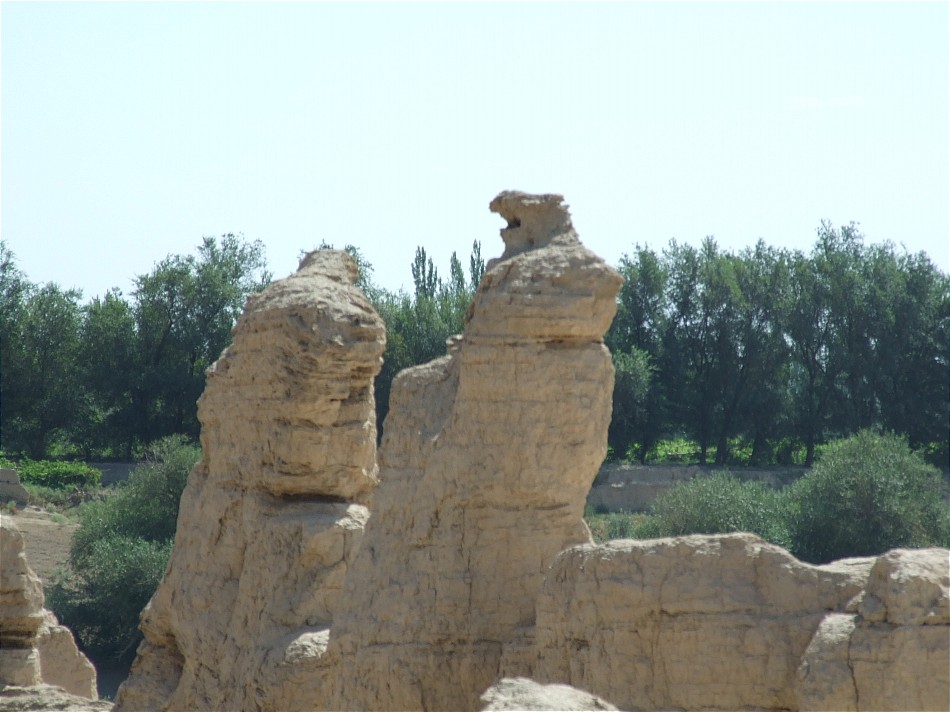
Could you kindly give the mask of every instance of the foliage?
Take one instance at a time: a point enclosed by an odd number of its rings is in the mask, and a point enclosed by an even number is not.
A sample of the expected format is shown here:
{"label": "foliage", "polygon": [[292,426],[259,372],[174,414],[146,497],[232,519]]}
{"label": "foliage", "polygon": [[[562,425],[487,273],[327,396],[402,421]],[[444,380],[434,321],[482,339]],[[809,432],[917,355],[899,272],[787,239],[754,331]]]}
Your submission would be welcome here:
{"label": "foliage", "polygon": [[80,527],[74,535],[71,550],[71,561],[75,568],[82,567],[97,541],[116,536],[158,542],[173,539],[177,522],[178,504],[189,473],[200,457],[199,448],[186,442],[182,436],[169,436],[152,445],[148,459],[133,470],[126,482],[117,484],[115,493],[105,500],[87,503],[79,511]]}
{"label": "foliage", "polygon": [[0,395],[2,402],[0,421],[4,447],[11,450],[24,451],[39,459],[46,455],[48,440],[57,432],[71,429],[84,415],[81,386],[75,375],[79,346],[78,332],[81,321],[80,292],[73,290],[63,290],[53,283],[38,287],[27,282],[14,267],[12,254],[4,248],[0,292],[3,302],[0,306],[0,340],[3,344],[3,367],[0,371]]}
{"label": "foliage", "polygon": [[784,523],[784,507],[782,494],[761,482],[745,482],[727,472],[718,472],[707,476],[702,476],[675,486],[658,496],[651,507],[649,520],[641,526],[640,533],[651,537],[674,536],[699,533],[710,534],[745,531],[754,533],[773,543],[787,547],[789,542]]}
{"label": "foliage", "polygon": [[25,485],[30,484],[58,490],[89,490],[100,486],[102,475],[101,471],[83,462],[73,462],[42,460],[36,461],[25,458],[19,461],[15,466],[21,481]]}
{"label": "foliage", "polygon": [[263,244],[228,234],[218,238],[205,237],[194,256],[169,255],[149,274],[137,276],[132,300],[126,300],[117,289],[80,307],[81,293],[52,284],[32,285],[16,268],[14,256],[4,245],[0,246],[0,341],[4,366],[0,374],[0,429],[4,448],[40,459],[67,443],[66,451],[75,450],[87,459],[94,453],[130,458],[138,445],[178,431],[197,437],[196,401],[204,387],[204,372],[229,343],[232,328],[249,294],[262,288],[271,278],[264,268]]}
{"label": "foliage", "polygon": [[788,489],[788,518],[792,552],[803,560],[820,563],[848,556],[871,556],[896,547],[950,546],[950,514],[943,496],[947,486],[937,469],[926,464],[920,456],[911,452],[905,440],[893,434],[883,435],[865,429],[850,438],[831,443],[811,471]]}
{"label": "foliage", "polygon": [[395,294],[376,288],[369,292],[375,307],[387,326],[387,345],[382,369],[375,382],[375,394],[378,432],[381,438],[384,420],[389,408],[391,384],[397,373],[406,368],[425,363],[446,353],[446,340],[453,335],[462,333],[474,294],[485,271],[479,243],[474,241],[469,262],[469,272],[467,277],[455,252],[450,259],[450,279],[443,282],[432,260],[422,247],[418,247],[411,268],[414,281],[414,293],[410,295],[401,291]]}
{"label": "foliage", "polygon": [[56,613],[61,623],[71,628],[85,652],[98,661],[129,661],[142,637],[138,631],[139,615],[152,596],[164,572],[173,544],[172,540],[150,541],[139,538],[113,535],[93,542],[84,557],[81,570],[60,571],[47,591],[47,606]]}
{"label": "foliage", "polygon": [[608,434],[608,443],[616,453],[628,453],[633,444],[632,437],[635,432],[642,432],[649,418],[649,399],[653,377],[650,355],[645,351],[633,346],[628,354],[616,349],[612,354],[615,371],[614,388],[612,400],[613,412]]}
{"label": "foliage", "polygon": [[[698,248],[672,241],[660,255],[637,245],[633,256],[624,255],[619,267],[626,280],[618,299],[618,313],[605,340],[615,355],[644,351],[650,356],[651,378],[648,396],[632,418],[627,398],[616,399],[610,438],[615,453],[645,462],[658,441],[683,436],[696,443],[699,463],[813,463],[823,442],[874,426],[906,434],[912,448],[928,451],[928,461],[947,468],[948,399],[945,379],[950,359],[950,280],[923,254],[900,253],[891,243],[867,246],[855,223],[838,228],[822,221],[810,253],[772,249],[762,242],[737,254],[722,251],[711,236]],[[748,455],[732,452],[737,443],[748,449]]]}
{"label": "foliage", "polygon": [[[122,369],[126,379],[121,388],[123,399],[119,407],[134,425],[137,437],[149,442],[171,433],[183,433],[196,438],[199,430],[196,403],[204,388],[206,370],[230,342],[232,329],[249,295],[262,289],[271,279],[265,268],[264,249],[262,242],[245,243],[239,236],[228,234],[218,239],[206,236],[195,255],[171,255],[158,263],[151,273],[136,278],[132,309],[135,336],[131,365]],[[119,328],[127,329],[123,318]]]}
{"label": "foliage", "polygon": [[[722,464],[814,463],[824,442],[873,426],[900,433],[934,465],[947,469],[950,421],[946,376],[950,363],[950,279],[923,254],[906,254],[889,243],[867,245],[854,222],[839,228],[822,221],[809,252],[770,248],[762,241],[738,254],[721,249],[711,236],[695,247],[673,241],[660,253],[639,245],[618,264],[625,279],[618,300],[616,317],[605,339],[617,366],[609,444],[617,458],[675,460]],[[0,442],[8,451],[42,457],[130,459],[144,444],[174,431],[198,435],[196,400],[203,389],[205,370],[229,343],[231,330],[247,296],[267,284],[262,244],[227,235],[204,239],[195,255],[170,255],[147,274],[138,276],[130,298],[115,289],[79,307],[78,292],[32,283],[18,270],[13,253],[0,241]],[[420,246],[410,266],[412,292],[391,292],[372,283],[372,266],[352,244],[346,247],[360,265],[359,283],[387,324],[388,345],[375,387],[379,432],[388,409],[391,384],[397,372],[445,354],[445,338],[462,331],[485,266],[478,241],[474,242],[467,267],[453,253],[446,276]],[[661,441],[682,437],[696,444],[696,453],[661,452]]]}
{"label": "foliage", "polygon": [[27,504],[39,507],[51,512],[75,507],[90,497],[96,496],[93,492],[70,489],[55,489],[43,486],[27,483],[23,485],[29,496]]}
{"label": "foliage", "polygon": [[73,538],[68,568],[56,578],[48,593],[48,604],[63,623],[73,629],[85,650],[99,659],[129,659],[141,637],[138,631],[139,614],[152,595],[162,576],[172,548],[180,497],[191,469],[200,457],[200,450],[180,436],[164,438],[150,448],[149,459],[134,469],[127,482],[119,486],[116,493],[104,500],[83,505],[79,512],[80,525]]}
{"label": "foliage", "polygon": [[615,539],[634,538],[644,538],[642,528],[649,519],[647,515],[639,514],[615,513],[587,513],[585,517],[595,542],[600,543]]}
{"label": "foliage", "polygon": [[645,538],[704,533],[752,532],[773,543],[784,547],[803,560],[818,564],[846,557],[877,555],[896,547],[950,546],[950,514],[946,502],[947,482],[937,469],[925,463],[901,437],[864,430],[849,438],[833,441],[819,451],[815,467],[783,490],[775,490],[760,482],[744,482],[725,471],[674,486],[656,498],[648,516],[586,513],[593,533],[600,538],[632,537]]}
{"label": "foliage", "polygon": [[656,442],[649,452],[647,458],[650,462],[663,463],[694,464],[699,463],[699,446],[696,441],[681,437],[675,438],[666,438]]}

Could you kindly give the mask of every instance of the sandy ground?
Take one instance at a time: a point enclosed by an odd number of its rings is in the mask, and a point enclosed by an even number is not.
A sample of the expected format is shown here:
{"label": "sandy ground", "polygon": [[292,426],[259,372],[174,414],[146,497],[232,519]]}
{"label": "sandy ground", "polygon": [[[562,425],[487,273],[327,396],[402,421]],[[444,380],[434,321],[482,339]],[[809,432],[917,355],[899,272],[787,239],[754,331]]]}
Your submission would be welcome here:
{"label": "sandy ground", "polygon": [[[58,568],[64,566],[68,558],[72,536],[78,525],[60,515],[51,514],[34,507],[18,510],[12,519],[23,534],[27,560],[32,568],[45,583],[50,582],[53,572]],[[4,517],[11,516],[4,513]]]}

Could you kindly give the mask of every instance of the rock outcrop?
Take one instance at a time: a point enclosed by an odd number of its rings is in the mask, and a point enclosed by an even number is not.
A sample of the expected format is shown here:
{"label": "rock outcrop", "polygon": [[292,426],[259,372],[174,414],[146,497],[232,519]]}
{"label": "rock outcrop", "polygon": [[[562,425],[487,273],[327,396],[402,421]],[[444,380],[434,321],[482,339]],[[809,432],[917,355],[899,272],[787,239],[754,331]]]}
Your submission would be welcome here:
{"label": "rock outcrop", "polygon": [[107,700],[95,700],[65,692],[61,687],[45,684],[30,686],[0,685],[0,710],[7,712],[110,712],[114,704]]}
{"label": "rock outcrop", "polygon": [[561,712],[574,712],[608,710],[618,710],[612,704],[594,695],[567,685],[555,684],[542,685],[528,678],[503,678],[484,693],[481,698],[483,703],[482,712],[520,711],[534,711],[555,710]]}
{"label": "rock outcrop", "polygon": [[29,494],[22,484],[19,477],[17,470],[10,468],[0,468],[0,502],[6,502],[13,500],[19,503],[25,503],[29,501]]}
{"label": "rock outcrop", "polygon": [[561,196],[505,192],[490,207],[506,219],[504,255],[488,263],[464,337],[451,340],[447,357],[401,372],[394,381],[380,454],[381,481],[361,548],[346,579],[343,601],[332,626],[327,663],[341,672],[326,676],[325,709],[478,709],[480,694],[497,679],[503,662],[517,674],[520,659],[531,649],[536,600],[549,564],[564,547],[591,541],[582,517],[585,497],[605,455],[613,380],[612,360],[602,340],[615,312],[621,276],[579,243]]}
{"label": "rock outcrop", "polygon": [[536,681],[566,683],[601,696],[625,710],[684,710],[848,710],[947,709],[950,702],[950,601],[948,597],[948,554],[947,550],[894,551],[878,558],[846,559],[823,566],[810,566],[749,533],[637,541],[621,540],[598,546],[578,546],[564,552],[554,564],[538,601]]}
{"label": "rock outcrop", "polygon": [[30,567],[25,554],[23,536],[13,521],[7,516],[0,519],[0,684],[28,688],[41,685],[56,686],[69,694],[91,700],[97,700],[95,668],[78,649],[69,629],[60,625],[53,613],[46,609],[42,583]]}
{"label": "rock outcrop", "polygon": [[377,482],[375,413],[373,383],[385,345],[385,326],[355,283],[357,263],[344,252],[321,250],[305,256],[297,272],[250,298],[235,328],[232,344],[212,367],[199,405],[203,457],[190,475],[181,502],[174,551],[162,582],[142,616],[144,637],[130,675],[117,695],[116,710],[188,709],[192,710],[287,709],[313,705],[312,669],[325,648],[329,627],[339,603],[344,577],[358,547],[368,512],[366,505]]}
{"label": "rock outcrop", "polygon": [[129,679],[120,690],[116,710],[347,710],[608,709],[666,710],[950,709],[950,551],[904,551],[812,567],[749,533],[593,544],[582,516],[586,496],[605,454],[614,371],[602,338],[614,314],[621,277],[579,243],[561,196],[506,192],[490,205],[507,220],[504,255],[489,262],[463,336],[450,338],[447,356],[401,372],[394,381],[377,472],[372,387],[385,342],[384,326],[354,284],[355,263],[343,253],[325,251],[309,254],[296,274],[250,299],[229,347],[211,370],[199,407],[204,453],[183,494],[173,555],[162,583],[143,615],[144,640]]}
{"label": "rock outcrop", "polygon": [[875,560],[865,591],[855,609],[826,615],[806,650],[798,672],[798,708],[807,710],[832,709],[843,711],[874,710],[950,710],[950,552],[944,549],[893,550]]}

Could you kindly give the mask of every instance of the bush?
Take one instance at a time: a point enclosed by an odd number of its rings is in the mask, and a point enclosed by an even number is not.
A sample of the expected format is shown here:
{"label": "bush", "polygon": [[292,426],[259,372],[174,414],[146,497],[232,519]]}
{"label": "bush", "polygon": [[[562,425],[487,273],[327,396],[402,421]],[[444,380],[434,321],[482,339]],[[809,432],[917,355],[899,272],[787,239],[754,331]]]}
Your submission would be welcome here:
{"label": "bush", "polygon": [[200,457],[200,449],[178,435],[161,440],[153,445],[146,461],[135,467],[127,481],[116,486],[114,494],[102,501],[87,503],[79,510],[80,526],[73,538],[70,561],[81,567],[96,541],[117,536],[155,542],[164,542],[174,537],[177,520],[179,501],[190,471]]}
{"label": "bush", "polygon": [[81,645],[95,660],[121,661],[131,658],[141,637],[138,631],[139,614],[154,592],[162,576],[172,549],[180,497],[190,471],[200,457],[200,449],[179,437],[165,438],[153,446],[148,460],[135,468],[127,481],[105,500],[84,504],[79,511],[80,526],[73,538],[68,568],[57,576],[47,593],[48,604],[63,624],[74,630]]}
{"label": "bush", "polygon": [[791,538],[791,551],[800,559],[814,563],[823,563],[845,557],[877,555],[896,547],[950,546],[950,514],[943,496],[946,485],[939,471],[910,450],[906,442],[896,435],[882,435],[869,431],[863,431],[851,437],[831,443],[826,447],[812,470],[788,489],[788,525]]}
{"label": "bush", "polygon": [[152,596],[162,577],[173,545],[171,540],[157,542],[121,536],[113,536],[93,543],[84,558],[82,571],[61,569],[47,592],[47,606],[54,611],[62,623],[72,629],[87,653],[96,660],[117,662],[130,660],[142,637],[138,630],[140,613]]}
{"label": "bush", "polygon": [[641,529],[643,522],[649,519],[646,515],[640,514],[612,513],[588,513],[585,517],[595,542],[602,543],[609,540],[631,538],[643,538]]}
{"label": "bush", "polygon": [[752,532],[773,543],[787,547],[789,540],[784,521],[783,494],[760,482],[744,482],[727,472],[719,472],[676,485],[657,497],[651,508],[650,517],[637,526],[637,535],[641,537],[657,537],[738,532]]}
{"label": "bush", "polygon": [[5,459],[0,462],[0,466],[15,468],[23,485],[32,484],[53,489],[86,490],[100,487],[102,475],[101,471],[82,462],[75,462],[44,460],[34,461],[24,457],[18,464]]}

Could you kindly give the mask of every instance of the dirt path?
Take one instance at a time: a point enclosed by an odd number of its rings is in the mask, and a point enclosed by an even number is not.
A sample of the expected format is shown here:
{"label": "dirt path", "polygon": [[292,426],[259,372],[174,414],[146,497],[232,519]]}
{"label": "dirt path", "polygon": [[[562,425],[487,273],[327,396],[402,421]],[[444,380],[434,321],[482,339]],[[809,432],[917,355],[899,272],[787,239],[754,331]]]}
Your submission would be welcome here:
{"label": "dirt path", "polygon": [[[13,520],[23,535],[27,560],[30,566],[45,583],[50,581],[55,570],[65,564],[68,558],[73,532],[78,528],[77,524],[64,519],[62,515],[54,515],[34,507],[28,507],[13,514]],[[6,517],[11,515],[2,514]]]}

